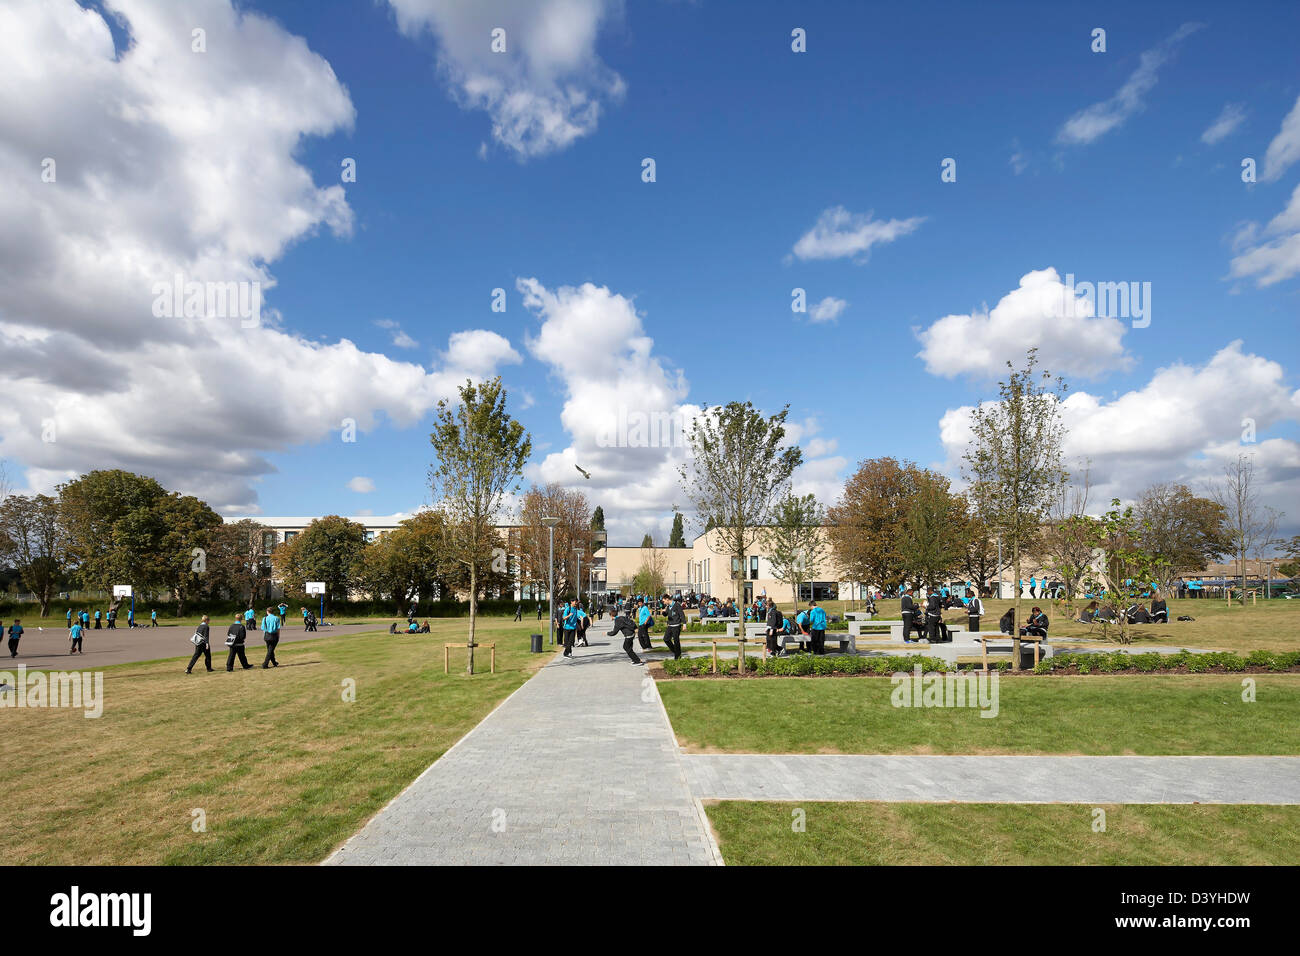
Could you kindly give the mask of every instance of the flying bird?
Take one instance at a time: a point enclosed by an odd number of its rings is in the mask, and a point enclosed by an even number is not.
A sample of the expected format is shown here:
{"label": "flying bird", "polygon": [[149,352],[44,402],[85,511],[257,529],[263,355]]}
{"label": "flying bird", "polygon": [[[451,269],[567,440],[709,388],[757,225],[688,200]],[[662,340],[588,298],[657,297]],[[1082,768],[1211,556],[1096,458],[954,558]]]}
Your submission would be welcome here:
{"label": "flying bird", "polygon": [[591,476],[590,473],[579,466],[575,464],[575,468],[585,477],[583,478],[590,480]]}

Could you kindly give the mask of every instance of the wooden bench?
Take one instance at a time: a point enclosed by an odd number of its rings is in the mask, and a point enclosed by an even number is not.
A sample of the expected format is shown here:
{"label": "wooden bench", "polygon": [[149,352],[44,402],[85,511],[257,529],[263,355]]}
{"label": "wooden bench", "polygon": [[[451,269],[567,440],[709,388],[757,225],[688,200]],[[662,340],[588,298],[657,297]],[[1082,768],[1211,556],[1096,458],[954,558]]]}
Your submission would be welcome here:
{"label": "wooden bench", "polygon": [[1012,669],[1017,671],[1021,669],[1022,652],[1020,647],[1024,643],[1032,643],[1034,648],[1034,667],[1040,662],[1042,645],[1047,642],[1048,638],[1031,635],[1008,635],[1001,632],[982,632],[976,632],[976,638],[981,646],[981,654],[984,672],[988,671],[988,657],[989,643],[996,641],[1010,641],[1012,654]]}

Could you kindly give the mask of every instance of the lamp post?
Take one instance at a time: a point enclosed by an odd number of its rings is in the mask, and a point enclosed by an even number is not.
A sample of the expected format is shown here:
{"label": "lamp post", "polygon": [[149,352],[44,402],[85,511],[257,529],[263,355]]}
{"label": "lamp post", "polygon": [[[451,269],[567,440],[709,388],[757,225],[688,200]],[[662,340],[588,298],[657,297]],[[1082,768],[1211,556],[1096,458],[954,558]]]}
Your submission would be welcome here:
{"label": "lamp post", "polygon": [[577,561],[577,565],[575,575],[575,583],[577,602],[578,606],[581,607],[581,560],[584,549],[578,548],[573,548]]}
{"label": "lamp post", "polygon": [[548,572],[548,592],[549,614],[548,628],[550,645],[555,644],[554,625],[555,621],[554,614],[554,526],[560,522],[560,517],[541,517],[542,524],[548,528],[549,549]]}

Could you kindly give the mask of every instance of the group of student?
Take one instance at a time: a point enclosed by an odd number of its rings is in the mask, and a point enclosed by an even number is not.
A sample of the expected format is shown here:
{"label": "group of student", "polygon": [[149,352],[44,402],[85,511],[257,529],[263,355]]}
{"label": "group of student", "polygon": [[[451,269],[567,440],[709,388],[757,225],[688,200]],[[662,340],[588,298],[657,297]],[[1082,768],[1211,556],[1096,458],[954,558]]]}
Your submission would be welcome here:
{"label": "group of student", "polygon": [[811,601],[806,609],[797,613],[792,619],[786,619],[774,601],[768,598],[766,602],[765,616],[767,649],[770,654],[778,657],[787,655],[788,637],[797,636],[799,650],[821,655],[825,653],[825,633],[827,626],[827,614],[815,601]]}
{"label": "group of student", "polygon": [[[917,604],[907,586],[902,586],[900,601],[903,639],[905,643],[916,643],[923,639],[932,644],[950,642],[952,638],[949,628],[942,618],[943,611],[955,607],[963,607],[967,613],[967,624],[969,632],[978,632],[984,611],[982,599],[973,588],[967,588],[964,595],[958,597],[947,586],[928,592],[923,608]],[[918,637],[910,637],[914,631]]]}
{"label": "group of student", "polygon": [[[1129,624],[1169,623],[1167,603],[1164,599],[1157,597],[1152,599],[1149,610],[1144,603],[1134,603],[1122,612],[1125,621]],[[1080,611],[1078,621],[1082,623],[1105,622],[1117,622],[1122,614],[1113,605],[1107,604],[1101,605],[1097,600],[1093,600]]]}
{"label": "group of student", "polygon": [[[652,647],[650,635],[654,617],[650,601],[644,595],[629,599],[616,610],[612,629],[608,632],[608,636],[624,635],[623,648],[633,666],[639,666],[644,663],[634,649],[634,639],[643,651],[649,651]],[[666,625],[664,637],[664,642],[676,660],[683,656],[680,635],[686,621],[681,595],[670,597],[665,593],[657,602],[664,612]],[[571,656],[566,642],[566,656]],[[567,643],[569,632],[565,631]]]}
{"label": "group of student", "polygon": [[[236,659],[243,669],[251,669],[254,665],[248,663],[245,646],[249,630],[257,630],[256,614],[250,608],[242,613],[236,612],[232,623],[228,626],[225,644],[229,650],[226,665],[227,672],[233,672]],[[275,651],[288,609],[287,605],[282,604],[277,608],[266,607],[266,613],[261,622],[265,652],[262,669],[279,666]],[[189,675],[201,656],[208,672],[213,672],[210,641],[210,616],[205,614],[190,640],[195,648],[185,672]]]}

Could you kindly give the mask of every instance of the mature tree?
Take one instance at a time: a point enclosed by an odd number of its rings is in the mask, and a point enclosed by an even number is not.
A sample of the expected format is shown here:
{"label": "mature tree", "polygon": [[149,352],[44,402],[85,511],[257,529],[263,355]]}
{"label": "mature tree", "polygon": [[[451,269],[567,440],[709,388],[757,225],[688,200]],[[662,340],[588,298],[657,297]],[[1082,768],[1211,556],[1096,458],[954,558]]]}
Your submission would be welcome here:
{"label": "mature tree", "polygon": [[825,511],[812,494],[797,497],[791,493],[781,499],[774,509],[772,525],[767,533],[768,559],[776,579],[790,586],[794,595],[795,611],[799,606],[800,587],[827,558],[829,547],[823,529],[826,519]]}
{"label": "mature tree", "polygon": [[304,597],[306,581],[320,581],[326,585],[325,603],[332,605],[336,598],[346,600],[349,592],[360,587],[361,578],[361,560],[367,546],[365,526],[336,515],[330,515],[313,520],[299,535],[275,548],[272,555],[274,569],[287,595]]}
{"label": "mature tree", "polygon": [[386,597],[393,603],[396,613],[404,613],[419,600],[427,601],[444,592],[439,586],[440,579],[459,570],[450,565],[442,551],[444,543],[444,516],[438,511],[424,510],[403,521],[393,530],[380,536],[362,552],[359,570],[359,586],[375,600],[382,600]]}
{"label": "mature tree", "polygon": [[177,603],[176,616],[184,615],[186,603],[206,587],[207,553],[212,532],[223,524],[220,516],[204,502],[192,496],[183,496],[173,493],[159,500],[148,513],[148,520],[141,523],[142,537],[157,541],[153,571],[148,576],[147,580],[157,581],[170,591]]}
{"label": "mature tree", "polygon": [[961,543],[962,551],[957,569],[982,593],[995,578],[1000,579],[1006,565],[1005,555],[1001,554],[997,538],[989,529],[988,525],[966,500],[961,532],[957,536]]}
{"label": "mature tree", "polygon": [[506,393],[499,377],[477,385],[468,380],[459,390],[461,400],[453,405],[442,399],[438,405],[431,440],[437,461],[430,468],[430,484],[447,519],[447,553],[469,570],[469,624],[467,674],[473,674],[478,600],[478,573],[492,562],[492,550],[500,540],[494,525],[506,494],[517,489],[522,470],[531,453],[532,443],[527,431],[506,411]]}
{"label": "mature tree", "polygon": [[965,501],[950,492],[948,479],[928,470],[919,470],[914,478],[914,486],[902,519],[898,548],[903,575],[919,587],[936,588],[960,566],[964,551],[963,533],[965,529]]}
{"label": "mature tree", "polygon": [[[963,474],[971,482],[970,495],[977,509],[1008,550],[1015,580],[1022,579],[1022,557],[1028,552],[1068,476],[1062,465],[1062,449],[1065,433],[1059,409],[1066,385],[1045,371],[1038,375],[1036,349],[1029,349],[1024,370],[1017,370],[1008,361],[1009,379],[999,384],[1000,400],[981,403],[971,414],[972,442],[964,457]],[[1016,622],[1020,622],[1020,587],[1016,588],[1014,604]]]}
{"label": "mature tree", "polygon": [[1223,478],[1209,484],[1212,499],[1221,506],[1226,516],[1228,536],[1231,542],[1231,553],[1237,557],[1241,591],[1240,601],[1245,602],[1246,580],[1245,562],[1248,553],[1254,549],[1264,530],[1264,522],[1254,477],[1254,458],[1240,453],[1237,458],[1225,465]]}
{"label": "mature tree", "polygon": [[33,593],[40,605],[40,617],[48,616],[50,603],[64,574],[66,543],[60,522],[57,499],[43,495],[31,496],[9,495],[0,504],[0,537],[5,543],[15,569],[25,588]]}
{"label": "mature tree", "polygon": [[532,584],[535,594],[549,587],[551,551],[549,530],[542,520],[546,516],[560,519],[554,527],[554,574],[558,595],[577,590],[571,571],[576,570],[575,549],[581,549],[583,565],[589,567],[594,548],[593,519],[588,501],[581,491],[568,489],[555,481],[543,487],[533,486],[524,494],[520,509],[520,526],[515,543],[522,579]]}
{"label": "mature tree", "polygon": [[682,483],[698,514],[713,516],[717,523],[717,538],[723,549],[722,553],[732,561],[737,606],[743,605],[746,555],[765,525],[770,525],[774,506],[787,492],[792,473],[803,459],[798,446],[785,446],[787,407],[766,418],[748,401],[706,408],[692,423],[687,434],[690,457],[680,470]]}
{"label": "mature tree", "polygon": [[1134,509],[1139,524],[1143,547],[1162,560],[1157,584],[1164,594],[1172,593],[1174,579],[1183,574],[1200,572],[1208,563],[1230,552],[1234,546],[1227,527],[1227,513],[1219,503],[1211,499],[1195,496],[1185,485],[1173,483],[1155,483],[1143,491]]}
{"label": "mature tree", "polygon": [[850,579],[886,589],[896,588],[903,582],[905,570],[901,553],[903,523],[921,471],[915,464],[886,457],[860,462],[856,471],[846,482],[839,502],[826,512],[829,519],[828,536],[836,562]]}
{"label": "mature tree", "polygon": [[684,522],[683,515],[679,512],[674,512],[674,518],[668,544],[668,548],[683,548],[687,547],[684,532]]}
{"label": "mature tree", "polygon": [[704,531],[707,532],[717,527],[717,520],[711,515],[709,515],[704,526]]}
{"label": "mature tree", "polygon": [[271,564],[263,549],[263,535],[268,529],[258,522],[246,518],[210,529],[206,557],[208,585],[214,594],[222,592],[242,601],[246,596],[251,607],[271,582]]}
{"label": "mature tree", "polygon": [[121,470],[91,472],[58,488],[60,516],[67,538],[69,561],[83,588],[107,591],[114,584],[132,583],[138,586],[156,585],[159,528],[156,512],[149,513],[168,493],[156,480]]}
{"label": "mature tree", "polygon": [[591,529],[594,531],[605,531],[605,518],[602,506],[597,506],[594,511],[591,520]]}

